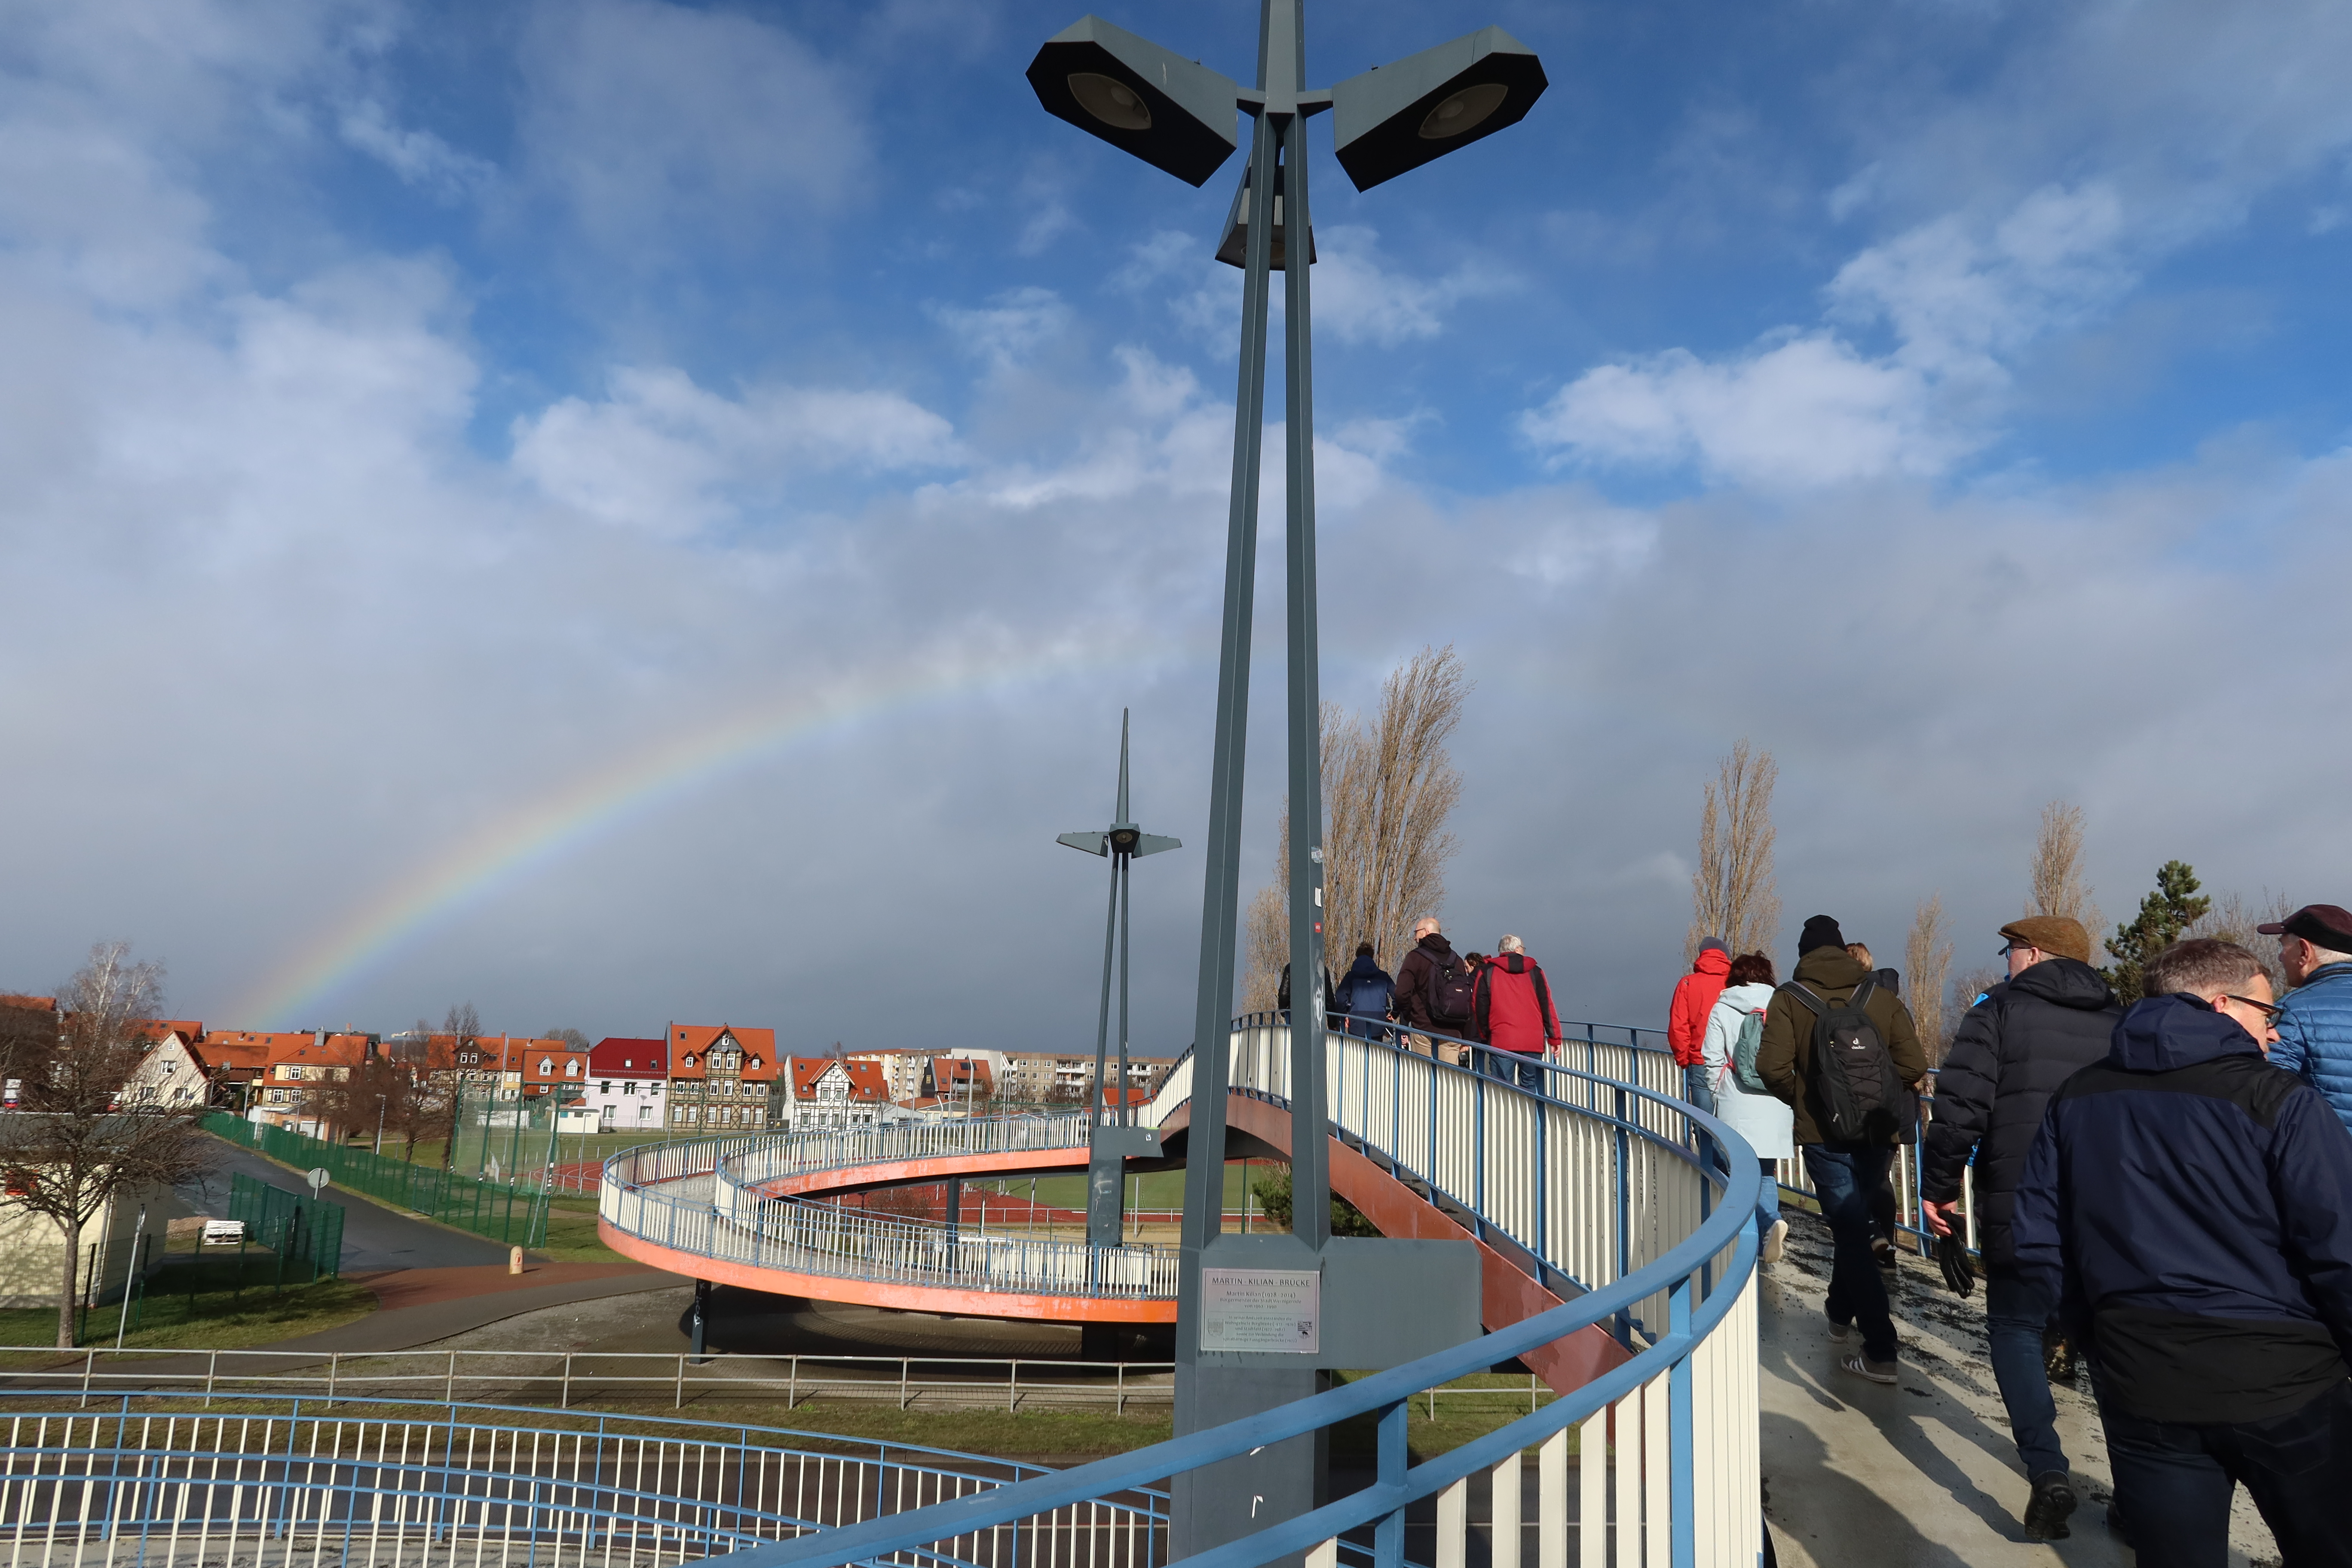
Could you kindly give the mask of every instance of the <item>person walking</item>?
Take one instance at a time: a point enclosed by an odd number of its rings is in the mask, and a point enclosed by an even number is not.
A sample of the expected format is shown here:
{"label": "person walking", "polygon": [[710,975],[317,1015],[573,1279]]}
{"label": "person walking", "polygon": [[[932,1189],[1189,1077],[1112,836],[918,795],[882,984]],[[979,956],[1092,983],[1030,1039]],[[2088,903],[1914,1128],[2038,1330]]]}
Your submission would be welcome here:
{"label": "person walking", "polygon": [[1522,938],[1507,934],[1498,941],[1496,955],[1478,967],[1474,992],[1472,1037],[1481,1043],[1486,1068],[1491,1076],[1536,1093],[1548,1093],[1547,1075],[1539,1064],[1548,1047],[1556,1047],[1563,1038],[1544,970],[1525,953]]}
{"label": "person walking", "polygon": [[2269,1057],[2273,1065],[2298,1074],[2322,1095],[2348,1129],[2352,1129],[2352,912],[2335,905],[2307,905],[2280,922],[2257,925],[2257,932],[2279,937],[2281,963],[2291,990],[2282,1002],[2276,1020],[2277,1041]]}
{"label": "person walking", "polygon": [[1678,1066],[1685,1069],[1685,1100],[1711,1114],[1714,1110],[1708,1076],[1703,1059],[1704,1036],[1711,1012],[1726,984],[1731,959],[1724,940],[1710,935],[1703,940],[1689,972],[1677,981],[1670,1005],[1667,1031],[1668,1045]]}
{"label": "person walking", "polygon": [[1450,946],[1435,917],[1424,917],[1413,926],[1414,946],[1402,962],[1396,978],[1396,1006],[1399,1016],[1417,1032],[1461,1037],[1469,1029],[1475,999],[1475,975],[1472,966]]}
{"label": "person walking", "polygon": [[1913,1021],[1900,999],[1877,987],[1871,973],[1847,953],[1836,920],[1817,915],[1804,922],[1792,981],[1780,987],[1769,1004],[1757,1058],[1758,1072],[1770,1091],[1792,1108],[1792,1132],[1834,1242],[1832,1272],[1826,1304],[1830,1338],[1843,1344],[1856,1325],[1862,1333],[1861,1352],[1840,1359],[1842,1369],[1882,1384],[1898,1382],[1897,1344],[1885,1281],[1873,1258],[1872,1198],[1891,1162],[1903,1091],[1923,1084],[1927,1068]]}
{"label": "person walking", "polygon": [[1788,1226],[1781,1217],[1777,1162],[1795,1157],[1792,1114],[1788,1105],[1766,1090],[1748,1088],[1738,1079],[1738,1047],[1751,1017],[1759,1030],[1774,992],[1774,966],[1767,954],[1750,953],[1730,959],[1725,986],[1708,1017],[1703,1039],[1703,1058],[1717,1118],[1748,1142],[1762,1168],[1757,1211],[1760,1262],[1772,1263],[1782,1258]]}
{"label": "person walking", "polygon": [[1923,1211],[1927,1227],[1938,1237],[1953,1235],[1964,1173],[1973,1165],[1973,1201],[1979,1248],[1986,1271],[1985,1306],[1992,1366],[2031,1490],[2023,1513],[2025,1532],[2035,1539],[2063,1539],[2075,1504],[2044,1364],[2044,1337],[2058,1304],[2020,1271],[2011,1225],[2018,1184],[2052,1096],[2074,1073],[2105,1058],[2122,1010],[2105,979],[2090,965],[2091,938],[2080,922],[2061,916],[2032,916],[2000,927],[2009,973],[1963,1017],[1938,1078],[1934,1121],[1927,1129],[1922,1173]]}
{"label": "person walking", "polygon": [[[1291,964],[1286,963],[1281,971],[1277,989],[1277,1010],[1283,1014],[1286,1023],[1291,1005]],[[1328,965],[1323,970],[1325,1005],[1327,1018],[1337,1011],[1336,994]]]}
{"label": "person walking", "polygon": [[2290,1568],[2352,1564],[2346,1500],[2352,1472],[2352,1140],[2317,1089],[2264,1058],[2273,1012],[2270,981],[2252,953],[2230,941],[2198,939],[2173,943],[2147,963],[2143,998],[2116,1022],[2105,1059],[2074,1075],[2053,1094],[2018,1183],[2011,1227],[2019,1270],[2051,1300],[2091,1363],[2121,1519],[2143,1568],[2218,1568],[2226,1560],[2233,1489],[2244,1484]]}
{"label": "person walking", "polygon": [[[1901,1209],[1895,1188],[1895,1168],[1891,1163],[1888,1173],[1872,1195],[1872,1216],[1874,1232],[1872,1243],[1874,1258],[1880,1269],[1892,1275],[1898,1268],[1895,1240]],[[1849,942],[1845,951],[1872,974],[1876,986],[1899,998],[1901,994],[1901,975],[1895,968],[1875,966],[1873,952],[1866,943]],[[1898,1115],[1897,1145],[1916,1146],[1918,1138],[1919,1107],[1917,1095],[1906,1092],[1904,1107]]]}
{"label": "person walking", "polygon": [[1381,1026],[1381,1022],[1391,1016],[1396,987],[1392,977],[1379,966],[1371,942],[1360,941],[1352,965],[1340,980],[1338,990],[1338,1009],[1347,1016],[1346,1030],[1360,1037],[1386,1041],[1394,1032]]}

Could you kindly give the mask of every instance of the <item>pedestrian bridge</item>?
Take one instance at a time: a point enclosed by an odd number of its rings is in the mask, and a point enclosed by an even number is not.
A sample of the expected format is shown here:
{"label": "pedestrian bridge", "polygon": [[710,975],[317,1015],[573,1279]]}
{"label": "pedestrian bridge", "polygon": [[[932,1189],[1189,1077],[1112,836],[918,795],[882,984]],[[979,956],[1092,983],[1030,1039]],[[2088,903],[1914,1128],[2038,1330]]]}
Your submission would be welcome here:
{"label": "pedestrian bridge", "polygon": [[[1433,1504],[1433,1568],[1465,1568],[1474,1532],[1493,1568],[1517,1568],[1523,1521],[1541,1564],[1754,1564],[1761,1546],[1753,1282],[1755,1163],[1732,1139],[1728,1174],[1701,1152],[1727,1131],[1675,1099],[1672,1058],[1628,1030],[1570,1040],[1538,1094],[1386,1041],[1332,1032],[1323,1041],[1333,1186],[1390,1236],[1466,1238],[1481,1247],[1486,1338],[1213,1431],[961,1500],[751,1550],[747,1563],[945,1563],[947,1543],[1034,1521],[1077,1501],[1116,1496],[1367,1415],[1381,1426],[1379,1477],[1370,1488],[1195,1560],[1236,1568],[1306,1551],[1315,1564],[1367,1558],[1379,1568],[1402,1564],[1406,1510]],[[630,1152],[607,1164],[600,1227],[616,1249],[680,1273],[772,1290],[926,1310],[1133,1322],[1173,1318],[1174,1249],[1003,1237],[843,1210],[826,1196],[887,1182],[1079,1168],[1087,1158],[1084,1118],[1028,1118],[707,1141]],[[1517,1357],[1564,1396],[1486,1437],[1416,1467],[1404,1442],[1407,1401],[1426,1390]],[[1226,1040],[1229,1128],[1287,1152],[1289,1031],[1276,1016],[1238,1019]],[[1175,1153],[1189,1125],[1195,1059],[1184,1058],[1141,1117]],[[1523,1486],[1521,1454],[1539,1454]]]}

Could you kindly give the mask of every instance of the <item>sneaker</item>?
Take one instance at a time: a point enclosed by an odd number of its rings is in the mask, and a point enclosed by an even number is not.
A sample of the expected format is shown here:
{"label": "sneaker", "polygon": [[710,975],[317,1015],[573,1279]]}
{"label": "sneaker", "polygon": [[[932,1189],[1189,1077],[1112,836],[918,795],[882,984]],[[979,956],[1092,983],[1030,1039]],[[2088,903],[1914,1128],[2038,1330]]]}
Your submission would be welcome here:
{"label": "sneaker", "polygon": [[1843,1343],[1848,1339],[1851,1324],[1830,1321],[1827,1326],[1827,1337],[1833,1342]]}
{"label": "sneaker", "polygon": [[1785,1242],[1789,1228],[1784,1219],[1776,1220],[1763,1235],[1759,1256],[1761,1262],[1769,1264],[1781,1260],[1785,1250]]}
{"label": "sneaker", "polygon": [[1892,1244],[1883,1237],[1874,1237],[1871,1245],[1874,1259],[1880,1269],[1893,1273],[1898,1267],[1895,1253]]}
{"label": "sneaker", "polygon": [[1839,1363],[1843,1370],[1878,1384],[1892,1385],[1898,1384],[1898,1363],[1893,1361],[1880,1362],[1871,1359],[1864,1353],[1843,1358]]}
{"label": "sneaker", "polygon": [[2041,1540],[2065,1540],[2071,1532],[2066,1519],[2075,1509],[2077,1500],[2065,1472],[2051,1471],[2034,1478],[2032,1493],[2023,1513],[2023,1527],[2030,1537]]}

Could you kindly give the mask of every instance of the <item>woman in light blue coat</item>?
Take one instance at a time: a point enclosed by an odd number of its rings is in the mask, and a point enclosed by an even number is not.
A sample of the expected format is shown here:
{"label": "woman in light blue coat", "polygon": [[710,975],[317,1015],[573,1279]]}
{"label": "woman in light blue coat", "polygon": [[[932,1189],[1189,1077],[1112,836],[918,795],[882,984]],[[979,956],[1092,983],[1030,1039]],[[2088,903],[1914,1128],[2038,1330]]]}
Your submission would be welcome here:
{"label": "woman in light blue coat", "polygon": [[1787,1228],[1780,1215],[1780,1195],[1775,1162],[1794,1157],[1792,1110],[1772,1094],[1743,1089],[1732,1066],[1742,1026],[1751,1013],[1759,1015],[1769,1006],[1775,989],[1773,965],[1768,955],[1753,953],[1734,957],[1725,987],[1708,1017],[1703,1041],[1703,1059],[1714,1094],[1716,1116],[1748,1141],[1760,1163],[1763,1180],[1757,1203],[1761,1261],[1775,1262],[1781,1257]]}

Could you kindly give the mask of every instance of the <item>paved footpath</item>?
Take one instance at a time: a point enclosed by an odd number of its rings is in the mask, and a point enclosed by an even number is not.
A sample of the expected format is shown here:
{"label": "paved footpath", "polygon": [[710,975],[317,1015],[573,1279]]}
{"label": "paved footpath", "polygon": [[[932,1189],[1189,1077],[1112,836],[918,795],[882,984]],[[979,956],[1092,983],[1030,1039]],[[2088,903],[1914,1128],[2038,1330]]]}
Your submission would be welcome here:
{"label": "paved footpath", "polygon": [[[1828,1232],[1816,1217],[1791,1210],[1790,1247],[1785,1259],[1764,1269],[1759,1305],[1763,1452],[1777,1560],[1786,1568],[1843,1568],[1861,1563],[1924,1568],[2104,1568],[2131,1564],[2135,1555],[2104,1528],[2111,1481],[2095,1411],[2084,1388],[2055,1387],[2060,1435],[2081,1499],[2068,1540],[2030,1542],[2018,1521],[2028,1491],[1987,1357],[1981,1290],[1964,1301],[1947,1291],[1931,1262],[1906,1258],[1895,1293],[1903,1365],[1899,1387],[1878,1385],[1838,1369],[1838,1357],[1852,1352],[1827,1340],[1823,1301],[1829,1272]],[[2230,1568],[2265,1568],[2277,1563],[2276,1548],[2242,1489],[2234,1518]]]}

